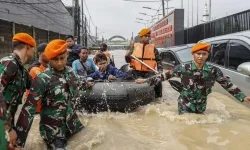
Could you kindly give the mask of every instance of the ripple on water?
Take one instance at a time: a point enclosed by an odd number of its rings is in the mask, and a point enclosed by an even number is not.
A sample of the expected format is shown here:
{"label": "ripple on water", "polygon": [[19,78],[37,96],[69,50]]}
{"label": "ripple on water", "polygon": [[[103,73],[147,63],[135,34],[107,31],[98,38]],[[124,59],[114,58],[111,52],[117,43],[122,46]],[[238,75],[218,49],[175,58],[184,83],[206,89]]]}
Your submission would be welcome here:
{"label": "ripple on water", "polygon": [[158,104],[148,105],[144,107],[143,107],[142,111],[144,111],[145,115],[157,115],[161,117],[164,117],[168,119],[172,122],[182,122],[188,125],[197,124],[211,124],[213,123],[220,124],[229,120],[231,117],[230,113],[226,110],[226,106],[221,102],[213,98],[210,98],[209,101],[213,101],[208,105],[207,109],[204,114],[187,114],[179,115],[178,113],[177,106],[177,102],[173,102],[172,100],[166,101],[161,102],[163,103]]}

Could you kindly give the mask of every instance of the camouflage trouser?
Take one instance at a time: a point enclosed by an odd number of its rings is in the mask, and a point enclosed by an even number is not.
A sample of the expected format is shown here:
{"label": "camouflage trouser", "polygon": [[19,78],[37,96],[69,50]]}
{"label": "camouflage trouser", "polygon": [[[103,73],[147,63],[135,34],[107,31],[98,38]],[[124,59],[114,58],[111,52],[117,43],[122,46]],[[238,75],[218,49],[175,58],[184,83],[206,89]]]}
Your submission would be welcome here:
{"label": "camouflage trouser", "polygon": [[[145,72],[133,70],[133,74],[135,77],[136,78],[148,78],[155,75],[155,73],[153,72]],[[155,89],[155,96],[158,97],[162,97],[162,82],[160,82],[155,86],[154,91]]]}
{"label": "camouflage trouser", "polygon": [[57,147],[66,147],[67,143],[67,140],[76,133],[80,131],[80,130],[84,128],[80,122],[76,122],[76,128],[77,128],[74,133],[71,133],[67,127],[66,122],[61,123],[59,119],[58,123],[56,120],[53,120],[53,126],[51,125],[46,125],[42,123],[40,123],[40,132],[41,136],[45,142],[49,150],[54,150],[56,146]]}
{"label": "camouflage trouser", "polygon": [[6,136],[5,133],[5,129],[6,121],[0,120],[0,150],[7,150],[7,141],[5,137]]}
{"label": "camouflage trouser", "polygon": [[198,104],[194,104],[189,102],[189,99],[184,96],[179,96],[178,101],[178,110],[179,114],[190,113],[202,114],[206,109],[206,103]]}

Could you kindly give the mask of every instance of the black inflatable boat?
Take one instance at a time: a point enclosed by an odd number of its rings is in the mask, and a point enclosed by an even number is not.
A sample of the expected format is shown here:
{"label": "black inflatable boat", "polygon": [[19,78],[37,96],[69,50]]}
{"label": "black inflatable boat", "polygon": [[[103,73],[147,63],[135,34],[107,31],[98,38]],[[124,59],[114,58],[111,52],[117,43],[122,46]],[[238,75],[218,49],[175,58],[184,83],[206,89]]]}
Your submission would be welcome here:
{"label": "black inflatable boat", "polygon": [[151,102],[155,99],[155,96],[154,87],[150,86],[147,84],[136,84],[134,80],[130,80],[132,81],[114,81],[110,82],[104,81],[95,81],[95,82],[94,86],[86,91],[82,92],[80,92],[80,104],[77,105],[77,108],[79,111],[86,110],[89,112],[111,111],[128,112],[133,110],[138,107],[142,105],[145,105]]}

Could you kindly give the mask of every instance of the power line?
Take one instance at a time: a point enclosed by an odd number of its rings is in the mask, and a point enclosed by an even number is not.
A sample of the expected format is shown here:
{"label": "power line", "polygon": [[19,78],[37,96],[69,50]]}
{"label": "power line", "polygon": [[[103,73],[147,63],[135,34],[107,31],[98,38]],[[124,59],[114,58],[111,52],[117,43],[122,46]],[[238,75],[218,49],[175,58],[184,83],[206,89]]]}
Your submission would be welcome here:
{"label": "power line", "polygon": [[90,14],[90,12],[88,8],[87,4],[85,0],[82,1],[86,4],[85,5],[88,13],[89,14],[91,23],[95,26],[96,26],[94,23]]}
{"label": "power line", "polygon": [[[63,25],[55,20],[51,18],[47,15],[43,13],[38,9],[36,8],[31,4],[26,3],[35,9],[36,11],[40,12],[40,13],[48,18],[62,27],[64,27],[70,30],[72,29],[70,28],[69,28]],[[23,2],[27,2],[24,0],[23,0]]]}
{"label": "power line", "polygon": [[50,4],[59,2],[62,0],[51,1],[47,2],[33,3],[27,2],[27,3],[18,2],[4,1],[1,0],[0,3],[4,3],[17,4],[28,4],[26,3],[30,4]]}
{"label": "power line", "polygon": [[132,0],[123,0],[123,1],[136,2],[160,2],[158,1],[146,1],[142,0],[144,1]]}

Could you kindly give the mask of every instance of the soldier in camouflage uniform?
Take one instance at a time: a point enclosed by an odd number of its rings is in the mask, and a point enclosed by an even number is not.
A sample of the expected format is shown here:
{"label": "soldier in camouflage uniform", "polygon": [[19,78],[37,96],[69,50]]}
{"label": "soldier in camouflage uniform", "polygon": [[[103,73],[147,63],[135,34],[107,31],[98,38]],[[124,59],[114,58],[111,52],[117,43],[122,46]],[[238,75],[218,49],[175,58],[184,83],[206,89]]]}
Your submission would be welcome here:
{"label": "soldier in camouflage uniform", "polygon": [[[136,61],[131,58],[131,55],[135,55],[135,51],[139,51],[136,49],[138,49],[141,51],[139,55],[143,55],[141,56],[135,56],[137,57],[142,61],[150,66],[151,66],[152,62],[157,62],[156,63],[158,72],[163,72],[163,68],[162,63],[158,50],[156,49],[154,44],[149,44],[151,30],[147,28],[146,29],[142,29],[139,36],[140,36],[141,40],[141,44],[143,44],[142,48],[137,48],[138,43],[131,42],[131,49],[126,53],[125,58],[126,62],[131,64],[130,65],[132,70],[133,75],[137,78],[139,77],[143,78],[147,78],[155,75],[155,73],[148,69],[144,69],[145,66],[140,67],[136,67],[139,65],[135,65],[134,66],[133,61]],[[155,87],[156,98],[157,97],[162,97],[162,84],[160,81]],[[154,56],[153,57],[155,58],[145,58],[146,54],[151,53],[150,50],[151,49],[147,47],[151,45],[153,45]],[[141,62],[140,64],[142,65]],[[149,62],[150,60],[151,62]],[[153,66],[152,68],[154,68]]]}
{"label": "soldier in camouflage uniform", "polygon": [[19,33],[14,36],[12,40],[13,52],[10,56],[3,57],[0,61],[0,77],[1,81],[0,86],[0,140],[0,149],[2,150],[6,149],[6,141],[4,133],[5,133],[5,127],[9,135],[9,147],[12,147],[15,143],[16,139],[16,135],[14,121],[14,117],[16,113],[19,104],[21,104],[23,95],[26,89],[29,89],[31,82],[31,78],[26,70],[23,65],[24,63],[31,60],[34,52],[34,47],[37,45],[33,38],[29,35],[25,33]]}
{"label": "soldier in camouflage uniform", "polygon": [[74,134],[84,128],[79,119],[75,111],[76,100],[78,96],[78,92],[80,89],[83,90],[87,87],[87,83],[85,79],[80,77],[76,75],[72,68],[66,66],[67,58],[68,54],[65,40],[59,40],[57,39],[50,42],[47,46],[45,50],[45,56],[50,60],[50,65],[45,71],[38,75],[34,80],[30,89],[30,92],[20,114],[17,124],[17,133],[18,137],[16,146],[20,148],[24,147],[26,139],[32,123],[36,110],[37,104],[40,99],[42,100],[40,116],[41,116],[40,127],[40,133],[42,137],[46,143],[48,149],[65,149],[67,139]]}
{"label": "soldier in camouflage uniform", "polygon": [[242,102],[250,102],[250,97],[247,97],[239,88],[234,85],[228,76],[224,76],[220,69],[205,62],[208,57],[210,46],[211,45],[203,43],[199,43],[192,48],[192,52],[194,57],[194,61],[186,64],[182,64],[167,72],[150,78],[147,80],[143,79],[139,79],[135,82],[142,83],[147,82],[152,85],[157,84],[157,82],[167,80],[172,77],[177,77],[181,78],[182,87],[178,101],[178,108],[179,114],[188,113],[203,113],[206,109],[207,101],[207,97],[212,91],[211,89],[215,82],[216,81],[226,90],[238,100]]}

